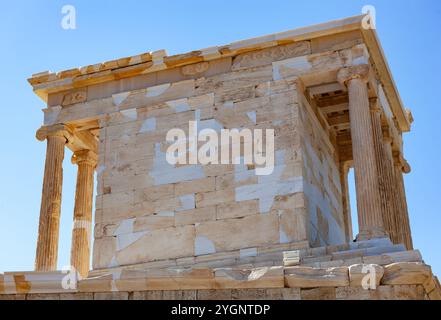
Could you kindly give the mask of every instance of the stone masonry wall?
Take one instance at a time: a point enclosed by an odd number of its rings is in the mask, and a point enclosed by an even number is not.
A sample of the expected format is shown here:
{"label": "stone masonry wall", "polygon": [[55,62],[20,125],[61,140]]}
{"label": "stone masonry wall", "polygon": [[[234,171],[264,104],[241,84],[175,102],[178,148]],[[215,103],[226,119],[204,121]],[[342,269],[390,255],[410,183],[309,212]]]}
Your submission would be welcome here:
{"label": "stone masonry wall", "polygon": [[[190,263],[196,257],[224,253],[226,258],[237,254],[241,257],[254,257],[262,249],[309,240],[313,246],[342,243],[344,239],[339,178],[332,152],[324,148],[329,143],[299,101],[297,90],[299,76],[330,73],[349,63],[361,51],[348,49],[311,54],[310,42],[300,42],[241,54],[232,59],[225,59],[212,65],[205,62],[183,67],[180,71],[186,79],[140,89],[113,94],[111,100],[113,111],[101,116],[100,142],[93,269],[100,269],[174,259],[186,259]],[[237,165],[169,165],[166,161],[166,134],[170,129],[181,128],[188,134],[188,121],[197,121],[199,130],[209,127],[218,131],[224,128],[275,129],[275,170],[270,176],[256,176],[253,166]],[[110,103],[107,99],[101,99],[102,107]]]}
{"label": "stone masonry wall", "polygon": [[[97,200],[94,267],[98,269],[165,259],[191,257],[240,250],[240,256],[255,256],[259,247],[306,240],[307,218],[301,194],[303,182],[298,127],[298,109],[295,80],[273,80],[273,68],[270,60],[257,59],[260,65],[255,66],[255,53],[239,56],[233,63],[231,72],[208,78],[181,81],[167,85],[162,85],[113,96],[114,102],[123,111],[108,116],[102,124],[98,172],[99,183]],[[217,130],[239,128],[275,129],[275,149],[276,160],[274,172],[268,176],[256,176],[254,168],[243,165],[187,165],[171,166],[166,161],[165,152],[168,146],[164,141],[168,130],[178,127],[188,132],[188,121],[197,121],[199,129],[210,128]]]}
{"label": "stone masonry wall", "polygon": [[310,107],[304,99],[301,105],[302,143],[304,170],[305,177],[304,182],[304,190],[309,216],[309,239],[311,246],[316,247],[330,245],[341,244],[345,242],[344,224],[342,202],[342,194],[339,170],[336,164],[335,152],[329,138],[312,113]]}

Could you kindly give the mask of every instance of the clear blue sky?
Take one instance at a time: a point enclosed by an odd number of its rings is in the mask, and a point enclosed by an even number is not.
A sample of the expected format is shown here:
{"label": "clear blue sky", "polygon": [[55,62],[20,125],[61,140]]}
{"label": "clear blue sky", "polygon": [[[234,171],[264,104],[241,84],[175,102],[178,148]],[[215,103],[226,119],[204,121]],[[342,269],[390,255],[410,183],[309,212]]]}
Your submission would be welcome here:
{"label": "clear blue sky", "polygon": [[[1,99],[0,110],[2,146],[0,150],[0,271],[32,270],[34,261],[46,144],[35,140],[35,133],[42,122],[44,104],[32,91],[26,80],[31,74],[47,70],[56,71],[155,50],[167,49],[169,55],[309,25],[360,14],[363,5],[370,4],[376,7],[378,32],[405,105],[411,108],[415,119],[412,132],[405,136],[406,157],[412,166],[412,173],[405,178],[414,243],[437,274],[441,276],[441,209],[441,172],[440,168],[441,108],[439,101],[441,66],[440,52],[441,4],[440,0],[390,1],[342,1],[317,0],[299,1],[133,1],[59,1],[55,0],[25,1],[2,1],[0,17],[1,65],[0,87]],[[59,267],[67,265],[69,260],[76,168],[70,164],[70,152],[67,152],[64,167],[65,176],[64,181],[59,256]],[[73,4],[77,10],[77,31],[66,31],[61,28],[61,7],[67,4]]]}

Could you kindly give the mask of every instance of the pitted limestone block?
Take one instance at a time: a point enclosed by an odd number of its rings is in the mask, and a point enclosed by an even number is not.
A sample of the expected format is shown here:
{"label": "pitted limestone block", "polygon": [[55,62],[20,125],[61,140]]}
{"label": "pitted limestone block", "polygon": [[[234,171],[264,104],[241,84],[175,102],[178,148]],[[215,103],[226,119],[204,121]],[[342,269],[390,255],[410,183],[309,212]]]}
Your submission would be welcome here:
{"label": "pitted limestone block", "polygon": [[419,250],[413,250],[411,251],[405,251],[388,253],[384,254],[385,256],[390,257],[393,261],[394,262],[422,262],[422,256]]}
{"label": "pitted limestone block", "polygon": [[[212,242],[217,252],[228,251],[244,248],[258,247],[265,245],[275,244],[279,242],[279,237],[278,216],[271,214],[264,215],[260,214],[254,214],[241,219],[228,219],[206,222],[204,222],[196,226],[196,237],[204,237]],[[254,232],[245,232],[251,228]]]}
{"label": "pitted limestone block", "polygon": [[217,220],[232,218],[236,218],[248,216],[253,215],[259,212],[259,200],[250,200],[248,201],[223,203],[216,206],[217,210]]}
{"label": "pitted limestone block", "polygon": [[252,289],[246,288],[248,289],[233,289],[231,290],[232,296],[232,300],[265,300],[266,298],[266,290],[264,289]]}
{"label": "pitted limestone block", "polygon": [[[160,270],[149,270],[145,271],[148,290],[175,290],[198,289],[212,289],[215,287],[214,282],[214,270],[207,268],[194,268],[191,267],[187,268],[171,268]],[[136,279],[137,275],[122,275],[128,278]]]}
{"label": "pitted limestone block", "polygon": [[375,281],[375,287],[379,286],[384,273],[383,267],[373,264],[369,265],[363,264],[357,264],[349,266],[349,274],[350,286],[363,286],[363,279],[368,276],[369,281],[368,280],[365,285],[370,286],[372,285],[370,281]]}
{"label": "pitted limestone block", "polygon": [[97,277],[85,279],[79,283],[79,290],[82,292],[108,292],[158,290],[175,290],[198,289],[210,289],[214,287],[214,274],[212,269],[202,268],[183,268],[151,269],[128,269]]}
{"label": "pitted limestone block", "polygon": [[417,249],[412,251],[403,251],[387,253],[381,255],[375,256],[367,256],[363,257],[363,263],[368,264],[372,264],[387,265],[398,262],[422,262],[422,258],[421,254]]}
{"label": "pitted limestone block", "polygon": [[333,287],[327,287],[323,288],[301,289],[300,292],[301,300],[335,300],[336,298],[336,289]]}
{"label": "pitted limestone block", "polygon": [[432,276],[431,268],[423,263],[413,262],[401,262],[391,264],[384,267],[384,276],[382,280],[382,284],[386,285],[417,284],[423,284],[428,278]]}
{"label": "pitted limestone block", "polygon": [[336,288],[336,299],[339,300],[369,300],[374,299],[373,295],[371,290],[365,290],[364,288],[360,287],[355,287],[351,286],[349,287],[340,287]]}
{"label": "pitted limestone block", "polygon": [[326,252],[327,254],[331,254],[335,252],[344,251],[346,251],[350,249],[350,245],[348,244],[344,244],[340,245],[335,245],[326,247]]}
{"label": "pitted limestone block", "polygon": [[329,261],[319,262],[308,264],[305,265],[308,266],[313,266],[317,265],[318,268],[325,268],[323,269],[337,267],[347,266],[349,265],[344,262],[346,261],[340,260],[336,260],[334,261]]}
{"label": "pitted limestone block", "polygon": [[183,66],[181,69],[182,74],[186,76],[194,76],[199,75],[203,73],[209,69],[209,63],[207,62],[199,62],[201,63],[197,63],[189,65]]}
{"label": "pitted limestone block", "polygon": [[429,291],[430,287],[426,288],[425,289],[428,296],[430,300],[441,300],[441,286],[439,281],[437,277],[432,277],[433,289]]}
{"label": "pitted limestone block", "polygon": [[350,248],[353,249],[368,248],[373,247],[377,247],[381,246],[382,247],[393,246],[393,245],[392,241],[388,238],[374,238],[376,239],[362,240],[358,241],[349,243]]}
{"label": "pitted limestone block", "polygon": [[208,221],[212,221],[216,220],[216,209],[215,205],[210,207],[200,208],[178,212],[176,213],[174,219],[175,226],[194,224],[203,222]]}
{"label": "pitted limestone block", "polygon": [[289,59],[273,62],[273,74],[274,80],[284,79],[290,77],[304,75],[302,74],[319,71],[323,72],[343,67],[346,64],[342,52],[347,52],[347,50],[343,50],[340,52],[327,52],[305,56],[301,56]]}
{"label": "pitted limestone block", "polygon": [[326,287],[349,286],[349,276],[347,267],[342,267],[323,269],[307,267],[297,266],[299,267],[291,267],[285,268],[285,286],[293,288],[305,288]]}
{"label": "pitted limestone block", "polygon": [[247,53],[241,54],[234,58],[232,69],[235,70],[254,67],[273,63],[271,62],[304,55],[305,55],[310,53],[310,49],[309,42],[303,41],[305,42],[298,42],[291,44],[264,49]]}
{"label": "pitted limestone block", "polygon": [[[35,293],[33,294],[46,293],[71,292],[77,291],[73,288],[64,288],[62,284],[67,282],[66,277],[69,277],[68,272],[55,271],[51,272],[8,272],[4,274],[3,293],[8,294],[22,294]],[[76,277],[73,274],[72,277]]]}
{"label": "pitted limestone block", "polygon": [[424,292],[424,287],[421,285],[395,285],[393,286],[394,290],[394,299],[401,300],[424,300],[425,290]]}
{"label": "pitted limestone block", "polygon": [[0,301],[18,300],[26,300],[26,295],[24,294],[0,294]]}
{"label": "pitted limestone block", "polygon": [[198,290],[197,292],[197,296],[198,300],[231,300],[232,298],[232,294],[231,290],[227,289],[221,290],[217,289],[214,289],[210,290]]}
{"label": "pitted limestone block", "polygon": [[190,181],[185,181],[174,184],[174,192],[175,196],[179,196],[194,193],[198,193],[214,191],[215,189],[215,182],[216,178],[214,177],[211,177],[202,179],[198,180]]}
{"label": "pitted limestone block", "polygon": [[65,294],[63,293],[61,294],[60,295],[60,300],[93,300],[93,293],[69,293]]}
{"label": "pitted limestone block", "polygon": [[406,251],[406,249],[404,245],[400,244],[399,245],[387,246],[376,247],[366,248],[365,251],[365,255],[368,256],[384,254],[389,253],[394,253]]}
{"label": "pitted limestone block", "polygon": [[345,260],[354,258],[359,257],[363,257],[366,253],[366,249],[352,249],[354,250],[350,250],[337,252],[332,253],[332,260]]}
{"label": "pitted limestone block", "polygon": [[263,267],[261,268],[244,269],[228,268],[223,268],[215,269],[215,288],[224,289],[230,288],[234,289],[243,288],[284,288],[284,276],[283,267]]}
{"label": "pitted limestone block", "polygon": [[197,298],[197,290],[168,290],[163,292],[162,300],[196,300]]}
{"label": "pitted limestone block", "polygon": [[114,282],[114,278],[118,278],[113,275],[115,274],[108,273],[108,274],[98,276],[94,277],[90,277],[86,279],[78,281],[78,288],[79,292],[91,293],[96,292],[111,292],[114,288],[113,289]]}
{"label": "pitted limestone block", "polygon": [[189,225],[156,230],[147,233],[127,247],[120,251],[116,252],[116,259],[119,265],[126,265],[158,260],[162,260],[172,258],[186,257],[194,255],[194,247],[195,231],[193,225]]}
{"label": "pitted limestone block", "polygon": [[27,294],[26,296],[26,300],[40,300],[38,301],[44,300],[48,300],[52,301],[56,300],[60,300],[60,295],[58,294]]}
{"label": "pitted limestone block", "polygon": [[322,262],[328,262],[332,260],[332,256],[328,255],[323,255],[325,256],[317,256],[305,257],[301,259],[301,264],[304,265],[310,265]]}
{"label": "pitted limestone block", "polygon": [[266,299],[273,300],[299,300],[301,299],[300,294],[300,288],[276,288],[272,289],[266,289]]}
{"label": "pitted limestone block", "polygon": [[132,299],[135,300],[154,300],[154,301],[163,299],[163,293],[165,292],[158,290],[148,290],[150,291],[133,292],[133,296]]}
{"label": "pitted limestone block", "polygon": [[127,292],[101,292],[99,293],[95,293],[94,296],[94,300],[128,300],[129,298],[129,293]]}

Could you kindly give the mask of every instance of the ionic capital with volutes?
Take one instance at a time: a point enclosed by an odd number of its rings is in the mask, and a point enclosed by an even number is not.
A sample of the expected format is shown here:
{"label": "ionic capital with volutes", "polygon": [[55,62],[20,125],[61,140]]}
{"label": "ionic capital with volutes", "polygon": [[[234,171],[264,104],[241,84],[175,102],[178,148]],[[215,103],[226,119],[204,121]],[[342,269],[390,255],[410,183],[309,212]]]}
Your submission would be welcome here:
{"label": "ionic capital with volutes", "polygon": [[44,126],[39,129],[36,134],[36,138],[40,141],[44,141],[45,140],[49,137],[61,137],[66,139],[66,143],[72,141],[74,136],[73,131],[69,126],[62,124],[55,124],[57,125],[48,126]]}
{"label": "ionic capital with volutes", "polygon": [[359,65],[347,67],[343,68],[338,72],[337,77],[338,82],[345,86],[347,86],[347,85],[350,80],[359,79],[367,83],[368,81],[369,76],[370,66],[366,64],[361,64],[363,65]]}
{"label": "ionic capital with volutes", "polygon": [[76,151],[72,156],[71,160],[72,164],[88,164],[94,167],[97,165],[98,157],[96,153],[90,150],[79,150],[81,151]]}

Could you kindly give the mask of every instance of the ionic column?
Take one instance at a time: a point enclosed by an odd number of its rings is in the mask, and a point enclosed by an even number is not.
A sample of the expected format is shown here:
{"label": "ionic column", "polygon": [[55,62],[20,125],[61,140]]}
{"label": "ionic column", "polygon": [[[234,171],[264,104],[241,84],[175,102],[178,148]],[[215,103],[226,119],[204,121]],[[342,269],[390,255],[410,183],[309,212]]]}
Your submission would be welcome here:
{"label": "ionic column", "polygon": [[72,158],[72,163],[78,165],[78,167],[74,213],[74,222],[72,234],[71,257],[71,264],[75,269],[83,278],[87,277],[89,271],[90,253],[90,247],[92,227],[92,207],[93,199],[94,177],[94,172],[97,162],[97,155],[93,152],[88,150],[76,151]]}
{"label": "ionic column", "polygon": [[49,127],[43,127],[37,131],[36,138],[41,141],[47,140],[47,146],[46,157],[40,215],[38,237],[36,253],[35,271],[52,271],[57,269],[58,242],[59,236],[59,225],[61,204],[63,172],[62,165],[64,157],[64,150],[65,144],[71,139],[72,134],[68,127],[61,125],[57,125]]}
{"label": "ionic column", "polygon": [[400,243],[400,239],[398,227],[398,223],[396,217],[396,211],[394,210],[395,198],[395,190],[394,174],[391,156],[390,157],[386,149],[389,146],[385,145],[381,120],[381,110],[379,105],[377,99],[372,99],[370,104],[371,118],[373,133],[376,162],[378,171],[379,189],[384,228],[389,235],[392,242],[397,244]]}
{"label": "ionic column", "polygon": [[341,185],[342,201],[343,215],[345,232],[346,242],[353,242],[353,234],[350,204],[349,189],[348,181],[349,167],[350,169],[348,162],[340,162],[340,177]]}
{"label": "ionic column", "polygon": [[354,163],[359,231],[358,240],[363,240],[387,236],[384,227],[381,211],[378,172],[376,161],[373,132],[370,113],[367,81],[369,70],[368,64],[341,69],[338,75],[339,81],[347,86],[349,97],[349,108],[351,133]]}
{"label": "ionic column", "polygon": [[403,177],[403,173],[410,173],[410,167],[406,161],[402,158],[398,152],[393,154],[394,159],[394,163],[396,195],[398,199],[397,202],[399,206],[399,215],[397,218],[399,222],[401,234],[401,243],[405,243],[404,244],[408,250],[413,250],[413,243],[412,238],[406,198],[404,181]]}

